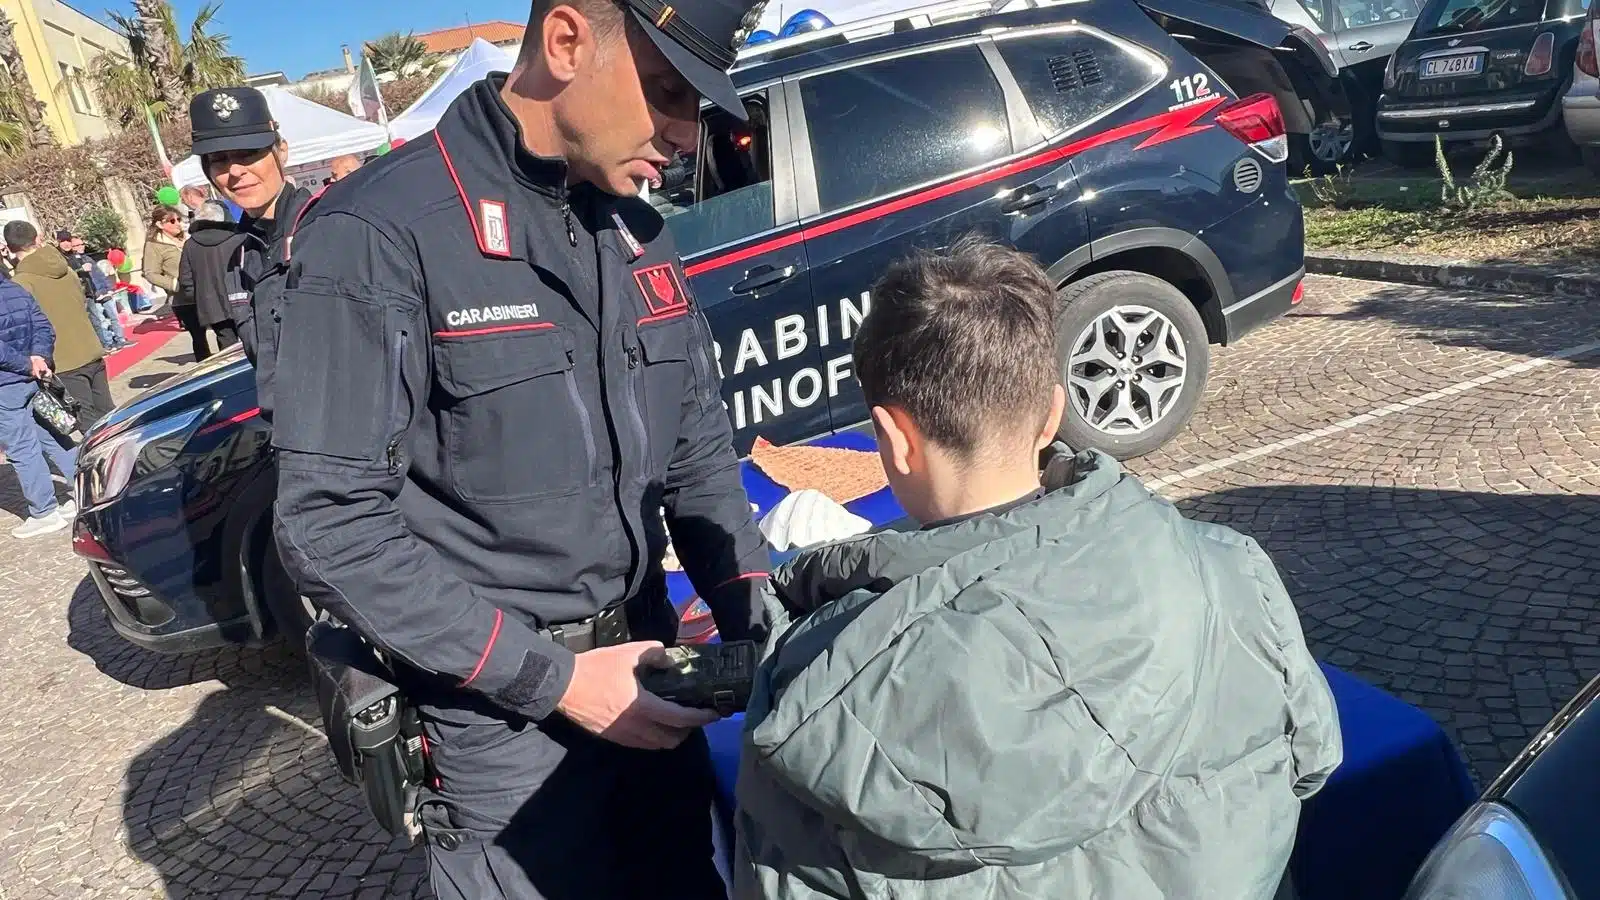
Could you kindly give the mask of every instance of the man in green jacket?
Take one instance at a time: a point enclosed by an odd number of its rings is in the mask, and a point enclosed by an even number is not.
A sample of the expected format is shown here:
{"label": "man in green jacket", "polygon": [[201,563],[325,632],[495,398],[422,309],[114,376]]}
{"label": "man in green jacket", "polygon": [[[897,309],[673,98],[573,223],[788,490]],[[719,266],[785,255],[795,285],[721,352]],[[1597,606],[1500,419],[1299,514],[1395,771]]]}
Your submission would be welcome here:
{"label": "man in green jacket", "polygon": [[1103,454],[1051,445],[1066,403],[1057,360],[1055,287],[1031,258],[969,238],[945,252],[894,266],[873,291],[873,308],[858,332],[853,355],[891,488],[921,530],[877,533],[807,551],[773,575],[769,614],[774,624],[748,709],[738,791],[735,897],[798,900],[863,897],[1088,900],[1269,900],[1283,883],[1302,799],[1317,791],[1342,758],[1340,732],[1331,692],[1305,644],[1297,614],[1270,560],[1254,541],[1224,527],[1188,521]]}
{"label": "man in green jacket", "polygon": [[57,334],[52,365],[68,392],[81,406],[77,419],[83,431],[114,408],[104,361],[104,349],[88,317],[81,280],[55,246],[43,244],[38,231],[31,223],[19,220],[6,224],[3,230],[4,242],[19,259],[12,278],[35,298]]}

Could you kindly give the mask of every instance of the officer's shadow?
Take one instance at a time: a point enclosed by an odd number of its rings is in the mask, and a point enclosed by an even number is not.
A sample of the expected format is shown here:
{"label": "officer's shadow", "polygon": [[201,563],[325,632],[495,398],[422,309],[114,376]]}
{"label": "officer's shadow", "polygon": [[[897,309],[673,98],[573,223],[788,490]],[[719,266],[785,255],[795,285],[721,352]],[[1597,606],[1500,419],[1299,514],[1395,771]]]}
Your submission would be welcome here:
{"label": "officer's shadow", "polygon": [[79,585],[69,608],[69,645],[91,657],[101,672],[129,686],[153,692],[200,685],[216,688],[200,699],[187,721],[156,739],[132,760],[124,777],[123,814],[129,847],[138,858],[159,870],[168,897],[432,897],[426,886],[426,863],[420,849],[393,840],[374,824],[358,793],[338,775],[322,735],[317,706],[308,686],[304,661],[279,645],[259,649],[239,648],[168,656],[134,648],[111,630],[93,584],[87,579]]}

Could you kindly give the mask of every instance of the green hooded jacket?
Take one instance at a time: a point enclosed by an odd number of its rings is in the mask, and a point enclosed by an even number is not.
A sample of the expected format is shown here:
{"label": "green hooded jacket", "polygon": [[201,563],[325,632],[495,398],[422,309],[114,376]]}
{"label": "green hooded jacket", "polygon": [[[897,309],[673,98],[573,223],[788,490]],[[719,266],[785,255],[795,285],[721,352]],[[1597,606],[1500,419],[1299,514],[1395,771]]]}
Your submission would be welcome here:
{"label": "green hooded jacket", "polygon": [[1254,541],[1224,527],[1187,520],[1104,454],[1052,449],[1044,497],[1012,509],[922,531],[878,533],[808,551],[775,572],[770,610],[775,622],[747,715],[738,787],[734,898],[961,898],[1254,900],[1274,896],[1293,847],[1301,799],[1317,791],[1342,758],[1340,734],[1331,691],[1305,645],[1297,614],[1270,560]]}

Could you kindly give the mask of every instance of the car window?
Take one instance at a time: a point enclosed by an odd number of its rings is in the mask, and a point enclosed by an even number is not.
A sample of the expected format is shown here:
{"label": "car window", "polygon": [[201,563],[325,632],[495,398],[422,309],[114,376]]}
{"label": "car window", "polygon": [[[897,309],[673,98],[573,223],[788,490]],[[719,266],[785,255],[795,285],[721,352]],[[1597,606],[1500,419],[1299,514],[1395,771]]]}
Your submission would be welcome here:
{"label": "car window", "polygon": [[750,121],[741,122],[723,110],[708,111],[703,118],[700,152],[681,159],[664,174],[662,187],[652,192],[649,200],[664,217],[681,256],[688,256],[772,229],[776,225],[766,95],[760,94],[744,98]]}
{"label": "car window", "polygon": [[1341,29],[1403,21],[1417,17],[1417,8],[1414,0],[1338,0],[1336,5]]}
{"label": "car window", "polygon": [[1327,25],[1325,18],[1325,8],[1321,0],[1297,0],[1298,4],[1316,24],[1320,28],[1326,29]]}
{"label": "car window", "polygon": [[1051,32],[998,40],[999,52],[1018,83],[1042,131],[1051,136],[1076,127],[1107,110],[1141,94],[1160,78],[1151,60],[1143,59],[1107,39],[1085,31]]}
{"label": "car window", "polygon": [[1513,25],[1534,23],[1543,20],[1547,0],[1429,0],[1423,8],[1413,32],[1414,36],[1472,32]]}
{"label": "car window", "polygon": [[890,59],[804,78],[800,83],[821,208],[826,212],[933,180],[1009,155],[1012,145],[1003,93],[980,49],[966,45]]}

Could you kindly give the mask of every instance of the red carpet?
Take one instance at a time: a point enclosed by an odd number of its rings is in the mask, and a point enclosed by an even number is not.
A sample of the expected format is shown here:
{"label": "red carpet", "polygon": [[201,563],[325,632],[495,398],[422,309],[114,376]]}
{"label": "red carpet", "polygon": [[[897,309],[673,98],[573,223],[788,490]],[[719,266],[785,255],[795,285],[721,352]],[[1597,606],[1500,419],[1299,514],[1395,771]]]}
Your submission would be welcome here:
{"label": "red carpet", "polygon": [[133,366],[153,355],[177,334],[182,333],[182,329],[176,319],[169,318],[149,321],[137,325],[126,335],[136,345],[106,358],[108,377],[116,378]]}

